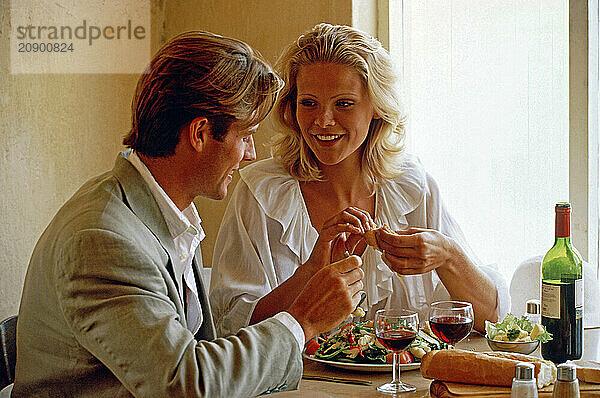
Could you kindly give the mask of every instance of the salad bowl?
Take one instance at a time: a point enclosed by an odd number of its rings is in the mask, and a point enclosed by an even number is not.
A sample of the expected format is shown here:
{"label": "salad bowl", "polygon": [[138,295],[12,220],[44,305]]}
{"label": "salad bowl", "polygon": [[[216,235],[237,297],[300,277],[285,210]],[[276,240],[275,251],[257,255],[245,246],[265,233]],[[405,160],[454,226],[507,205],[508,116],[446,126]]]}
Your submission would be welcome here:
{"label": "salad bowl", "polygon": [[486,338],[489,347],[494,351],[501,351],[518,353],[525,354],[530,354],[536,350],[540,343],[540,340],[528,341],[517,341],[517,342],[493,340]]}
{"label": "salad bowl", "polygon": [[546,342],[552,339],[551,334],[547,332],[544,326],[538,323],[532,324],[527,317],[523,316],[519,318],[509,312],[502,322],[492,323],[486,320],[485,325],[487,342],[490,348],[494,351],[501,351],[518,353],[523,354],[530,354],[536,350],[541,342]]}

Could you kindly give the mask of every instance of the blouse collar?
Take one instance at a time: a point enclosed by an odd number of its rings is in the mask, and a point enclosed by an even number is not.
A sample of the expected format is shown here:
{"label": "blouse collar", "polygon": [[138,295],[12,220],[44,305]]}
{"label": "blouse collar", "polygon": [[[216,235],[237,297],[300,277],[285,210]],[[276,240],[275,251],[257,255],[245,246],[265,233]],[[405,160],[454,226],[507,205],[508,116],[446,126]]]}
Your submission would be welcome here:
{"label": "blouse collar", "polygon": [[[299,257],[301,263],[306,262],[318,237],[318,233],[311,223],[298,181],[288,174],[280,163],[272,157],[251,164],[240,171],[240,175],[268,217],[277,221],[282,227],[281,243],[289,247],[291,251]],[[419,162],[412,157],[407,156],[403,161],[403,173],[399,178],[379,181],[376,185],[376,197],[375,222],[380,225],[385,224],[394,229],[402,229],[408,226],[406,215],[418,207],[423,200],[426,186],[425,173]]]}

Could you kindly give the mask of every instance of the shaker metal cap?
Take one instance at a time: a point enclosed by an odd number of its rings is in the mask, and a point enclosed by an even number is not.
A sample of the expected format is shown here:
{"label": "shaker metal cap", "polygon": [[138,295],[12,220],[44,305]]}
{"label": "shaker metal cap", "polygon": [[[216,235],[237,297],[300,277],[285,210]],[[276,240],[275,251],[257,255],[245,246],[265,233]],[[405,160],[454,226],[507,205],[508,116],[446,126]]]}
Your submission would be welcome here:
{"label": "shaker metal cap", "polygon": [[535,299],[531,299],[526,302],[526,313],[529,314],[540,314],[540,309],[541,305],[540,304],[540,300]]}
{"label": "shaker metal cap", "polygon": [[576,365],[572,363],[564,363],[557,366],[557,379],[561,381],[574,381],[576,378]]}
{"label": "shaker metal cap", "polygon": [[515,376],[515,378],[519,380],[531,380],[533,379],[534,371],[535,367],[534,367],[533,363],[527,362],[521,362],[516,365]]}

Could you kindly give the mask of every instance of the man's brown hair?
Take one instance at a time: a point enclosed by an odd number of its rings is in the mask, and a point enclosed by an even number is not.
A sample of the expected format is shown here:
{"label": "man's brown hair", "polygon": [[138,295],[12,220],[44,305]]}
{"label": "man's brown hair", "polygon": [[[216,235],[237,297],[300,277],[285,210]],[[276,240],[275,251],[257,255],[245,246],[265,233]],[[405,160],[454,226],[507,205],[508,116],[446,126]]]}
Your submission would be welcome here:
{"label": "man's brown hair", "polygon": [[222,140],[232,122],[238,122],[245,126],[251,127],[264,119],[271,109],[282,86],[282,82],[260,55],[242,41],[202,31],[192,31],[177,36],[162,47],[151,61],[149,67],[139,80],[132,106],[132,128],[123,141],[124,145],[150,157],[165,157],[173,154],[180,137],[180,130],[197,117],[206,117],[211,125],[213,138]]}

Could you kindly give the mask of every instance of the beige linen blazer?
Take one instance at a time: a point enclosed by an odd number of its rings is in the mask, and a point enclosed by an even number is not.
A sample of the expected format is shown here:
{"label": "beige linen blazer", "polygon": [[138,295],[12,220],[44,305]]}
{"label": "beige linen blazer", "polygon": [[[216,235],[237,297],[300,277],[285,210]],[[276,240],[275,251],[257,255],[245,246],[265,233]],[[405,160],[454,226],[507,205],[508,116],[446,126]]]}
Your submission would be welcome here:
{"label": "beige linen blazer", "polygon": [[204,321],[196,337],[186,328],[184,305],[179,297],[171,263],[177,255],[173,242],[157,204],[143,179],[126,158],[131,151],[124,151],[118,156],[113,169],[85,183],[59,211],[42,235],[35,248],[27,271],[19,313],[17,336],[17,363],[13,396],[58,397],[179,397],[246,397],[281,389],[293,389],[297,387],[302,371],[301,351],[291,332],[277,320],[271,319],[243,329],[234,336],[216,339],[209,303],[201,278],[197,280]]}

